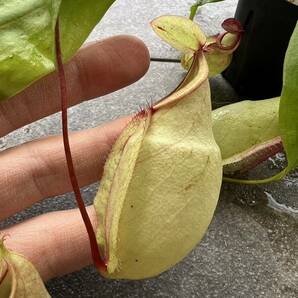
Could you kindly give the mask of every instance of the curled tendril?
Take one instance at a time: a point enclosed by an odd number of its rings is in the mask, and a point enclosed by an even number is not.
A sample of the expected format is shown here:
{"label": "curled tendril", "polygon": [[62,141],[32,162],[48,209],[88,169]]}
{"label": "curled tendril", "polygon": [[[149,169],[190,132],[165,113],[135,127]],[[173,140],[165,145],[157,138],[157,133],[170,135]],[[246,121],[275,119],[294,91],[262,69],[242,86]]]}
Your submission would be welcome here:
{"label": "curled tendril", "polygon": [[[241,38],[242,35],[244,31],[240,22],[237,20],[233,18],[227,18],[222,24],[222,28],[227,31],[222,33],[221,33],[216,36],[216,39],[214,43],[208,44],[204,47],[204,51],[208,52],[212,49],[217,49],[225,51],[229,51],[234,49],[239,45]],[[232,34],[237,36],[236,37],[232,44],[231,44],[227,46],[223,45],[223,41],[224,37],[228,34]]]}

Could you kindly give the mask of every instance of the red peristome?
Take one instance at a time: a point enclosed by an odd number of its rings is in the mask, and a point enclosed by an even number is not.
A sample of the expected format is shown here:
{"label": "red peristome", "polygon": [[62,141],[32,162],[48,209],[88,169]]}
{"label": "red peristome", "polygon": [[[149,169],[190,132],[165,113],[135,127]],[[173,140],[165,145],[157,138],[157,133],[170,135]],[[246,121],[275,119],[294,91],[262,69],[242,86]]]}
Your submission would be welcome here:
{"label": "red peristome", "polygon": [[269,158],[274,156],[274,155],[283,151],[283,145],[280,137],[278,137],[260,145],[256,146],[249,152],[245,156],[241,157],[234,162],[224,166],[224,173],[230,175],[240,174],[246,172],[255,168]]}
{"label": "red peristome", "polygon": [[64,68],[62,60],[62,56],[60,39],[59,20],[58,18],[55,29],[55,47],[57,67],[58,74],[60,87],[61,104],[62,116],[62,120],[63,140],[69,175],[74,193],[75,193],[76,200],[87,231],[90,243],[91,251],[93,260],[95,265],[100,272],[106,271],[106,264],[101,258],[99,250],[96,239],[95,233],[82,198],[78,181],[76,176],[69,142],[68,127],[68,121],[67,110],[68,106],[67,95],[66,80]]}
{"label": "red peristome", "polygon": [[261,146],[257,149],[252,151],[250,155],[247,157],[247,161],[245,165],[241,170],[241,172],[244,172],[250,170],[254,168],[269,158],[274,156],[276,154],[283,151],[283,146],[282,142],[280,138],[275,138],[271,143],[267,143],[265,146]]}

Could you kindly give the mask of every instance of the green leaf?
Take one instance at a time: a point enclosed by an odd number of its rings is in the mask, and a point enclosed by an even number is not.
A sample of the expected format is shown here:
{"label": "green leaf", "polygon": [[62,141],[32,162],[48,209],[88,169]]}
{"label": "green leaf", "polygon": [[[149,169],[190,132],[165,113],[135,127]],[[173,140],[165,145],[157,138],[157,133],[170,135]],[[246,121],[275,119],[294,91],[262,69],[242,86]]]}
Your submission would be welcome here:
{"label": "green leaf", "polygon": [[151,25],[154,31],[165,41],[176,49],[184,53],[195,52],[204,46],[206,42],[206,37],[197,24],[184,17],[178,16],[161,16],[152,21]]}
{"label": "green leaf", "polygon": [[0,297],[19,298],[19,297],[32,298],[49,298],[50,296],[47,291],[39,274],[31,263],[23,257],[13,252],[6,249],[3,244],[3,240],[0,239]]}
{"label": "green leaf", "polygon": [[199,7],[204,5],[208,3],[219,2],[224,0],[197,0],[195,4],[191,6],[190,13],[190,20],[193,20],[196,14]]}
{"label": "green leaf", "polygon": [[168,269],[184,258],[202,238],[212,218],[218,199],[222,176],[222,167],[219,149],[213,138],[212,128],[210,90],[207,78],[208,67],[204,57],[200,51],[195,57],[194,62],[187,76],[177,89],[150,109],[137,115],[123,132],[115,144],[106,164],[100,189],[95,199],[94,205],[97,212],[98,224],[97,238],[101,250],[108,261],[105,276],[112,278],[139,279],[155,276]]}
{"label": "green leaf", "polygon": [[54,42],[54,29],[59,12],[61,20],[62,47],[65,61],[69,60],[85,40],[92,29],[113,2],[113,0],[78,0],[74,1],[70,0],[0,0],[0,100],[6,99],[16,94],[38,79],[53,71],[55,67]]}
{"label": "green leaf", "polygon": [[58,14],[60,1],[40,0],[30,0],[26,1],[18,0],[0,0],[0,5],[1,9],[0,14],[0,100],[9,97],[25,87],[38,78],[54,69],[53,58],[53,35],[55,22]]}
{"label": "green leaf", "polygon": [[284,174],[286,174],[290,171],[298,166],[298,22],[290,41],[288,49],[286,54],[284,66],[283,87],[281,98],[279,114],[279,124],[281,133],[281,137],[284,145],[287,157],[288,162],[288,166],[285,170]]}
{"label": "green leaf", "polygon": [[83,43],[85,41],[92,30],[108,10],[115,0],[62,0],[59,15],[60,13],[60,21],[61,41],[63,54],[65,60],[69,60]]}

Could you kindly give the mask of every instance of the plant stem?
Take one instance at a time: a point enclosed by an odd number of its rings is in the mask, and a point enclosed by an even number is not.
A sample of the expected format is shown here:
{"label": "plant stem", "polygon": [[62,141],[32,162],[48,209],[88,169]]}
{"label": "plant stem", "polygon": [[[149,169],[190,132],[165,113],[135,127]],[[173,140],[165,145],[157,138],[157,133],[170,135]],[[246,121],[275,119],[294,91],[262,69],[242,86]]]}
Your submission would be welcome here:
{"label": "plant stem", "polygon": [[189,19],[192,20],[193,20],[196,14],[198,9],[201,4],[199,0],[197,1],[196,2],[196,3],[191,6],[190,10],[190,14]]}
{"label": "plant stem", "polygon": [[150,61],[157,62],[166,62],[175,63],[179,63],[182,62],[178,59],[164,58],[158,58],[152,57],[151,56]]}
{"label": "plant stem", "polygon": [[285,176],[287,173],[286,169],[271,177],[263,179],[252,180],[248,180],[235,178],[227,177],[223,176],[223,182],[239,184],[254,185],[259,185],[266,184],[278,181],[285,177]]}
{"label": "plant stem", "polygon": [[76,200],[89,237],[90,244],[92,256],[94,263],[98,270],[102,271],[106,271],[106,265],[102,259],[100,254],[92,224],[85,207],[84,202],[82,198],[78,181],[76,176],[71,152],[70,147],[68,131],[68,121],[67,110],[68,106],[67,95],[66,80],[64,68],[62,60],[61,45],[60,40],[59,19],[57,19],[55,30],[55,43],[56,59],[60,88],[62,118],[63,140],[69,175],[73,190],[75,194]]}
{"label": "plant stem", "polygon": [[199,7],[204,5],[208,3],[211,3],[223,1],[224,0],[197,0],[196,3],[191,6],[189,19],[192,20],[193,20],[196,14]]}

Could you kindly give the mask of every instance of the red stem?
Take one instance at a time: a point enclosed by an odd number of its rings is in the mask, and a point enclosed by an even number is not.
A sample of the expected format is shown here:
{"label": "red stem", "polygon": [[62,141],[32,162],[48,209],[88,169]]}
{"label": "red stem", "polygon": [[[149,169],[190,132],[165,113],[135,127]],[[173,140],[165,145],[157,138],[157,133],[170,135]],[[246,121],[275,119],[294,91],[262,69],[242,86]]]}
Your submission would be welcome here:
{"label": "red stem", "polygon": [[63,140],[69,175],[78,206],[86,228],[89,238],[91,250],[93,261],[95,265],[99,271],[106,271],[106,266],[105,262],[101,258],[94,231],[83,200],[81,194],[73,163],[69,140],[68,129],[68,120],[67,111],[68,105],[67,101],[68,95],[67,97],[66,79],[62,59],[60,39],[59,20],[57,20],[55,31],[55,42],[56,58],[57,66],[60,88],[62,119]]}

